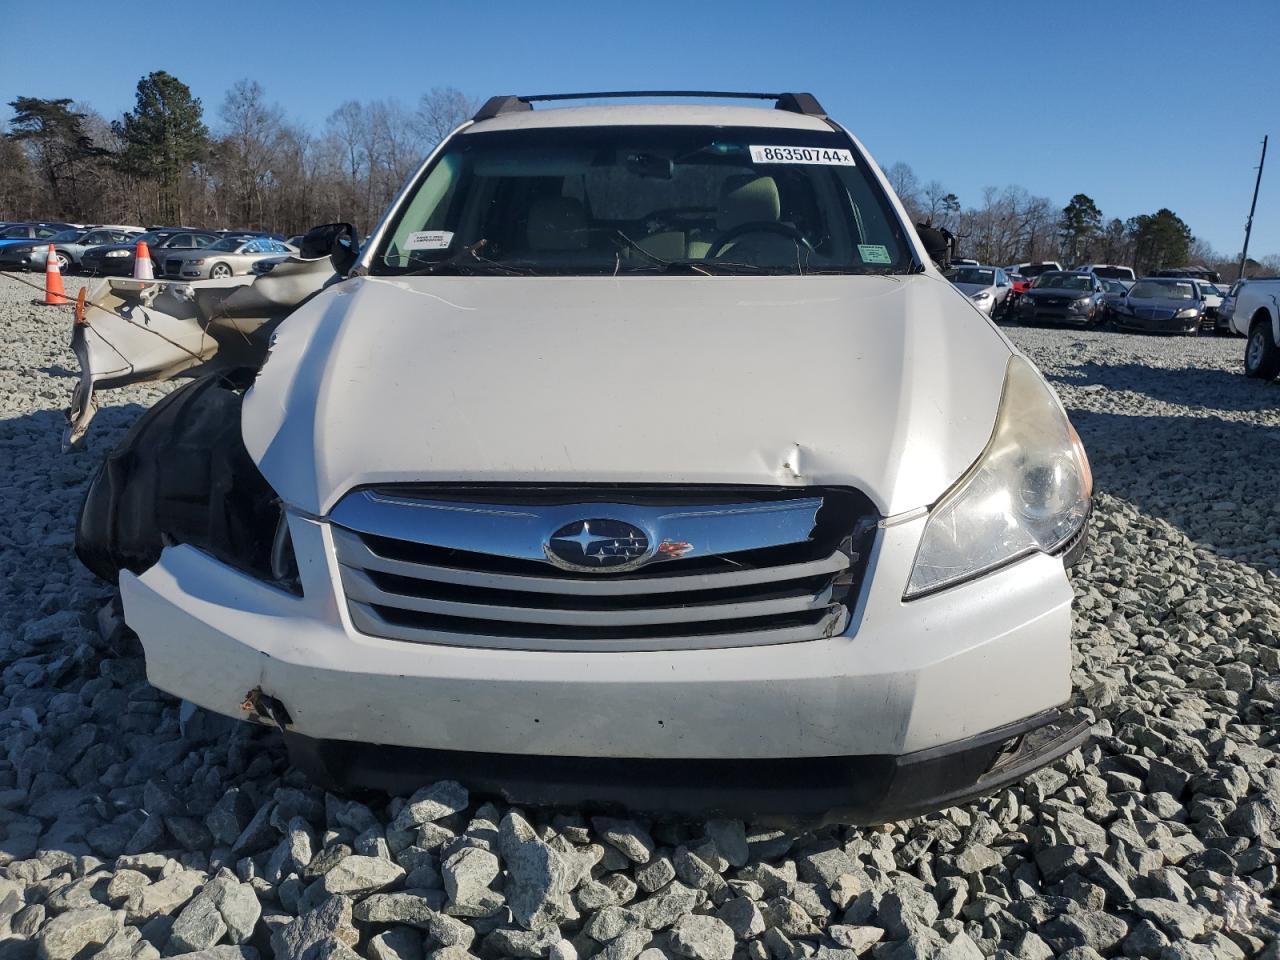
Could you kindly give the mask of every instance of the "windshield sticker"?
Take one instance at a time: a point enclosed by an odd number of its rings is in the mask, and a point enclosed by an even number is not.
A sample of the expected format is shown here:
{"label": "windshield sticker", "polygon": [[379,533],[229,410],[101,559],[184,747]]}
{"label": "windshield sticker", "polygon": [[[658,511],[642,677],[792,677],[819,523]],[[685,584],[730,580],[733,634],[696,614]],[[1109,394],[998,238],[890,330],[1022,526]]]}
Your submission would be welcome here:
{"label": "windshield sticker", "polygon": [[419,250],[445,250],[449,248],[452,242],[454,234],[452,231],[415,231],[408,234],[402,245],[402,250],[408,251]]}
{"label": "windshield sticker", "polygon": [[850,150],[845,149],[773,145],[750,145],[751,161],[756,164],[765,163],[790,163],[853,166],[855,162]]}
{"label": "windshield sticker", "polygon": [[888,264],[892,263],[892,258],[886,246],[878,244],[858,244],[858,249],[860,256],[864,263]]}

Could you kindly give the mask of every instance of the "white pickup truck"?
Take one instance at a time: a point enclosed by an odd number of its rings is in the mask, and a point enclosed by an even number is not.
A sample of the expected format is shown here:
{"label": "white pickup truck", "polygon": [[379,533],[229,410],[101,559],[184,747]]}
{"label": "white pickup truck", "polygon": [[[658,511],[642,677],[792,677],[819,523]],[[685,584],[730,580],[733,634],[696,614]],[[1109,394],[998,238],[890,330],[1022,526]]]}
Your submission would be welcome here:
{"label": "white pickup truck", "polygon": [[1280,277],[1251,278],[1239,286],[1231,319],[1233,331],[1248,337],[1245,354],[1246,375],[1270,380],[1280,374]]}

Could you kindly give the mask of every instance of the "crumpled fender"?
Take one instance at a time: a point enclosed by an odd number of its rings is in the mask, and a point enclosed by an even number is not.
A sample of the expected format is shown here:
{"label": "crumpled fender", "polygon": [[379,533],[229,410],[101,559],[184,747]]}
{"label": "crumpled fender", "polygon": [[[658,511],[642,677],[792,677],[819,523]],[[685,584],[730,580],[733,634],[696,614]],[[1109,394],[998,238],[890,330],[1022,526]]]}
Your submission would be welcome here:
{"label": "crumpled fender", "polygon": [[174,391],[145,413],[103,463],[88,489],[76,529],[75,550],[82,563],[100,578],[114,582],[122,568],[138,574],[153,565],[168,542],[182,542],[196,546],[237,567],[269,565],[271,542],[281,513],[274,494],[248,456],[239,432],[242,391],[252,380],[251,369],[203,377]]}

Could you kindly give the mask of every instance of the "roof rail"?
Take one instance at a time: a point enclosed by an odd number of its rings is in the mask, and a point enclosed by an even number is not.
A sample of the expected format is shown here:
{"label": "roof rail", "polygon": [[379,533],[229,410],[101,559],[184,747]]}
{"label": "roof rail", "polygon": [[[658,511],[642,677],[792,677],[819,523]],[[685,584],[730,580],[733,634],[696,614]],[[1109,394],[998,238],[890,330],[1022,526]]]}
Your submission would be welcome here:
{"label": "roof rail", "polygon": [[812,94],[796,92],[773,93],[747,92],[666,90],[662,91],[623,91],[587,92],[522,96],[505,95],[490,97],[472,118],[477,122],[505,114],[531,110],[533,102],[593,99],[660,98],[743,99],[775,100],[777,109],[826,119],[826,111]]}

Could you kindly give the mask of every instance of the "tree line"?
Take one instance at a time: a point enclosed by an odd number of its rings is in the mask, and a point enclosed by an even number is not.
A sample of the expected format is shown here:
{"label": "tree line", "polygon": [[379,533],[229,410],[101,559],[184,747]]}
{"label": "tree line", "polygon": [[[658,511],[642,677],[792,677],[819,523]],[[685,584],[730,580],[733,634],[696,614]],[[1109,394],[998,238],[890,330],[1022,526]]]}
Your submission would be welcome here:
{"label": "tree line", "polygon": [[[201,102],[176,76],[157,70],[138,81],[134,108],[115,120],[108,120],[88,106],[68,99],[14,98],[7,132],[0,136],[0,215],[9,218],[57,218],[77,222],[127,222],[300,232],[319,222],[350,221],[366,232],[377,220],[410,171],[449,131],[475,112],[477,102],[452,86],[433,88],[411,105],[394,99],[342,103],[316,132],[289,118],[256,81],[243,79],[232,85],[209,120]],[[1079,192],[1062,208],[1017,186],[985,188],[978,202],[967,206],[938,180],[923,183],[907,163],[898,162],[885,172],[913,219],[949,229],[958,239],[958,253],[986,263],[1056,260],[1066,263],[1103,262],[1133,265],[1140,273],[1195,263],[1219,269],[1225,279],[1236,275],[1236,259],[1217,253],[1169,208],[1125,219],[1105,217],[1092,198]],[[1280,271],[1280,256],[1252,263],[1250,268]]]}
{"label": "tree line", "polygon": [[[985,188],[978,203],[967,207],[937,179],[923,184],[909,165],[898,161],[884,171],[914,221],[944,228],[956,235],[958,255],[997,265],[1054,260],[1070,266],[1088,263],[1105,263],[1133,266],[1140,276],[1165,268],[1200,265],[1217,270],[1226,281],[1238,277],[1239,257],[1216,252],[1207,242],[1194,236],[1189,226],[1169,207],[1125,219],[1105,216],[1091,196],[1078,192],[1060,209],[1049,198],[1033,195],[1019,186]],[[1280,272],[1280,254],[1249,260],[1246,273]]]}
{"label": "tree line", "polygon": [[11,218],[201,226],[212,228],[270,229],[293,234],[321,222],[350,221],[367,231],[378,219],[411,170],[448,132],[474,113],[477,103],[453,87],[433,88],[411,105],[392,99],[341,103],[317,133],[288,118],[255,80],[238,80],[227,92],[210,124],[201,102],[183,82],[165,71],[156,71],[139,80],[134,108],[111,122],[86,105],[68,99],[14,98],[7,132],[0,139],[0,215]]}

